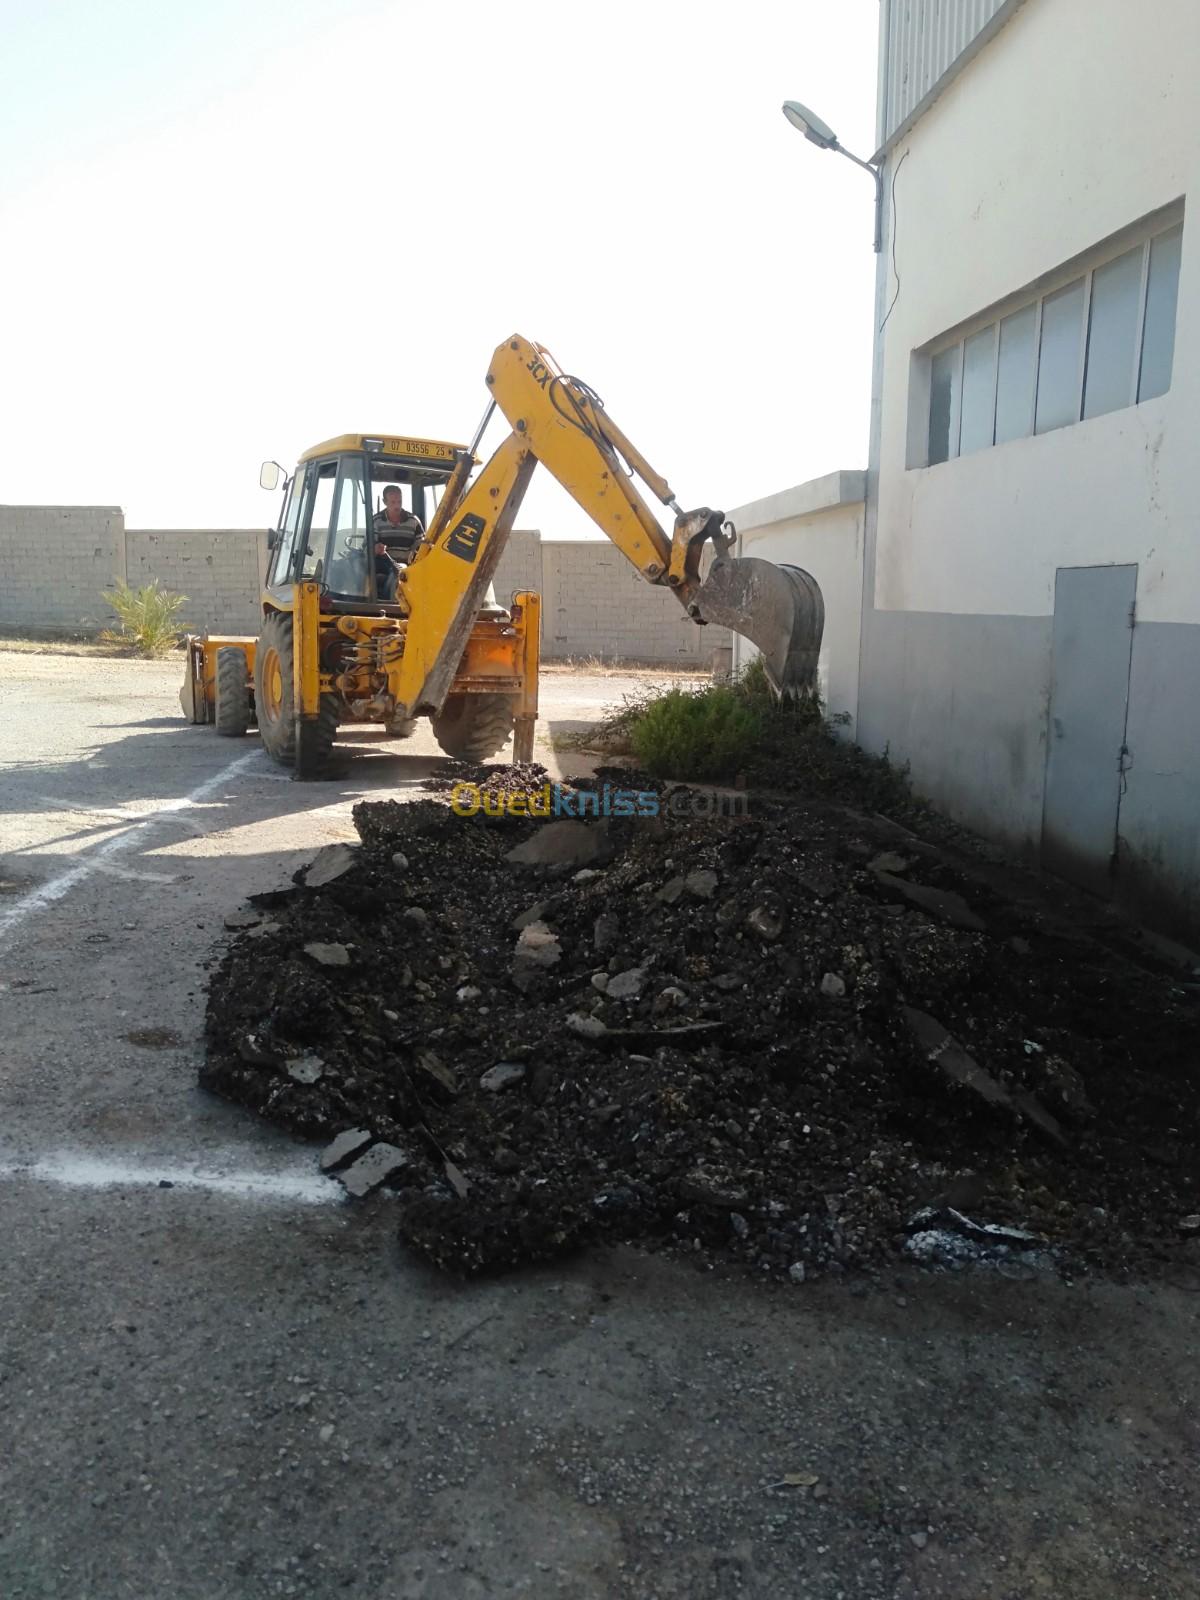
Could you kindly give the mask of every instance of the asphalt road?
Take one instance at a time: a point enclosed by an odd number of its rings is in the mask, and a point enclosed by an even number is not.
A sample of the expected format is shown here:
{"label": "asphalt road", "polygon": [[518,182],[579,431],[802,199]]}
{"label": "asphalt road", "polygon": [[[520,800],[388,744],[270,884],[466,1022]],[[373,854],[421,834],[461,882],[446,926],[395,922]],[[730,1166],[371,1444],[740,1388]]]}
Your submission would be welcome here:
{"label": "asphalt road", "polygon": [[[398,1600],[488,1600],[509,1596],[705,1600],[729,1597],[943,1597],[947,1600],[1171,1600],[1199,1593],[1197,1283],[1147,1287],[902,1272],[874,1284],[827,1282],[782,1289],[631,1252],[601,1252],[548,1269],[465,1286],[437,1278],[398,1251],[385,1197],[352,1206],[316,1171],[316,1153],[197,1091],[206,966],[244,894],[277,886],[322,843],[353,837],[349,808],[362,794],[401,794],[434,768],[433,744],[349,738],[342,779],[301,787],[270,766],[252,738],[233,744],[178,719],[175,667],[0,651],[0,1595],[6,1600],[246,1600],[281,1595]],[[619,679],[547,676],[542,703],[550,726],[586,720],[630,686]]]}

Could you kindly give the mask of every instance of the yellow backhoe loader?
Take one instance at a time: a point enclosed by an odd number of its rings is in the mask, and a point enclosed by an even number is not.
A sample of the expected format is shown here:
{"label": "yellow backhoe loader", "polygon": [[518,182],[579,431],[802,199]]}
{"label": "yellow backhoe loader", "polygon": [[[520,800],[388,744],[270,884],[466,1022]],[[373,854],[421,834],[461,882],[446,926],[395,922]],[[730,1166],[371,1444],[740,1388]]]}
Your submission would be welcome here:
{"label": "yellow backhoe loader", "polygon": [[[521,591],[504,607],[492,598],[491,581],[533,472],[539,462],[560,482],[649,583],[669,587],[694,621],[728,626],[757,644],[776,692],[799,696],[814,689],[824,608],[817,582],[801,569],[730,555],[736,535],[718,510],[682,511],[671,488],[623,434],[589,385],[560,371],[547,350],[516,335],[497,347],[486,378],[492,397],[471,446],[382,434],[341,436],[308,450],[286,483],[280,525],[271,537],[271,558],[257,638],[189,636],[182,700],[185,715],[226,735],[243,735],[255,720],[265,749],[304,778],[323,774],[339,724],[374,721],[402,738],[424,716],[447,755],[478,762],[498,752],[512,733],[514,762],[531,759],[537,708],[541,596]],[[374,492],[391,484],[408,486],[414,515],[422,522],[436,497],[426,537],[397,575],[394,598],[382,591],[376,572]],[[477,448],[497,408],[511,427],[508,435],[478,472]],[[635,475],[676,515],[669,537],[634,482]],[[280,468],[267,462],[260,482],[275,488]],[[702,576],[706,544],[715,556]]]}

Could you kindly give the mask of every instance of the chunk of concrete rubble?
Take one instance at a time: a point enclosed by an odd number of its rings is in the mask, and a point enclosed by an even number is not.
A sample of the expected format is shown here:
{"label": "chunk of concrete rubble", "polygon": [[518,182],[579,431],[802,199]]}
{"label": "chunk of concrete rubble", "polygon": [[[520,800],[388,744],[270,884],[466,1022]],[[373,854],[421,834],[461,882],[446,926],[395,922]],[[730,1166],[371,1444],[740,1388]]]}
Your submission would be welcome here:
{"label": "chunk of concrete rubble", "polygon": [[879,883],[924,910],[961,929],[971,931],[986,931],[986,923],[968,905],[962,896],[952,891],[939,890],[907,881],[887,871],[875,870],[874,875]]}
{"label": "chunk of concrete rubble", "polygon": [[275,1065],[278,1059],[278,1052],[263,1043],[255,1032],[248,1032],[238,1040],[238,1056],[249,1064],[264,1065]]}
{"label": "chunk of concrete rubble", "polygon": [[614,947],[620,937],[620,921],[614,913],[604,912],[596,918],[593,927],[593,945],[598,953],[603,953]]}
{"label": "chunk of concrete rubble", "polygon": [[730,1178],[714,1173],[700,1165],[691,1170],[679,1181],[677,1191],[681,1199],[689,1202],[702,1204],[733,1211],[744,1205],[748,1197],[747,1191],[737,1186]]}
{"label": "chunk of concrete rubble", "polygon": [[524,926],[517,941],[516,957],[519,962],[542,968],[548,968],[557,964],[562,955],[561,941],[543,921],[533,921]]}
{"label": "chunk of concrete rubble", "polygon": [[428,913],[425,909],[419,906],[408,906],[402,914],[402,920],[415,927],[423,927],[427,925],[429,920]]}
{"label": "chunk of concrete rubble", "polygon": [[1078,1122],[1089,1122],[1097,1115],[1088,1097],[1082,1076],[1061,1057],[1051,1055],[1046,1057],[1041,1082],[1041,1086],[1054,1105],[1067,1115],[1068,1119]]}
{"label": "chunk of concrete rubble", "polygon": [[397,851],[392,854],[391,859],[392,864],[398,871],[404,871],[408,869],[409,865],[409,858],[402,852]]}
{"label": "chunk of concrete rubble", "polygon": [[223,919],[223,925],[226,930],[237,931],[258,927],[263,921],[262,913],[254,911],[238,911],[227,914]]}
{"label": "chunk of concrete rubble", "polygon": [[350,954],[347,945],[316,941],[307,944],[303,947],[306,954],[319,964],[332,967],[347,967],[350,963]]}
{"label": "chunk of concrete rubble", "polygon": [[358,847],[342,843],[337,843],[321,847],[303,875],[305,888],[313,889],[323,887],[348,873],[356,865],[358,858]]}
{"label": "chunk of concrete rubble", "polygon": [[903,1253],[911,1259],[930,1265],[947,1266],[954,1269],[978,1263],[995,1265],[1002,1272],[1023,1271],[1029,1273],[1051,1264],[1052,1256],[1046,1239],[1025,1229],[977,1222],[952,1207],[925,1208],[914,1215],[907,1224]]}
{"label": "chunk of concrete rubble", "polygon": [[547,911],[551,908],[554,900],[543,900],[534,903],[515,915],[512,919],[510,926],[516,931],[520,931],[531,923],[543,920]]}
{"label": "chunk of concrete rubble", "polygon": [[289,1077],[302,1084],[310,1084],[319,1080],[323,1073],[325,1064],[321,1058],[315,1055],[309,1054],[288,1061],[286,1068]]}
{"label": "chunk of concrete rubble", "polygon": [[606,993],[609,981],[609,974],[602,969],[592,973],[590,980],[593,987],[601,994]]}
{"label": "chunk of concrete rubble", "polygon": [[828,998],[843,998],[846,992],[846,985],[844,979],[838,974],[831,972],[826,972],[821,979],[820,989],[821,993]]}
{"label": "chunk of concrete rubble", "polygon": [[1027,1120],[1049,1139],[1060,1145],[1066,1143],[1060,1124],[1034,1096],[1024,1091],[1013,1093],[969,1055],[943,1025],[930,1015],[911,1007],[904,1007],[902,1012],[905,1023],[926,1060],[951,1083],[969,1089],[987,1104]]}
{"label": "chunk of concrete rubble", "polygon": [[413,1063],[413,1071],[419,1083],[434,1091],[436,1096],[450,1100],[459,1094],[461,1085],[456,1069],[447,1064],[432,1050],[420,1050]]}
{"label": "chunk of concrete rubble", "polygon": [[566,1025],[569,1030],[582,1038],[591,1039],[597,1039],[608,1033],[608,1028],[602,1020],[589,1014],[580,1012],[573,1012],[566,1018]]}
{"label": "chunk of concrete rubble", "polygon": [[350,1195],[360,1198],[371,1192],[409,1164],[409,1156],[397,1146],[382,1141],[373,1145],[370,1149],[337,1175]]}
{"label": "chunk of concrete rubble", "polygon": [[661,990],[654,1000],[652,1006],[652,1014],[658,1016],[686,1005],[687,996],[684,990],[677,986],[671,985]]}
{"label": "chunk of concrete rubble", "polygon": [[565,819],[540,825],[535,833],[507,853],[505,860],[518,865],[559,866],[584,866],[600,857],[607,843],[607,828],[603,822],[590,825],[580,821]]}
{"label": "chunk of concrete rubble", "polygon": [[320,1171],[329,1172],[363,1150],[371,1141],[373,1137],[369,1130],[359,1128],[341,1131],[326,1148],[319,1159]]}
{"label": "chunk of concrete rubble", "polygon": [[901,874],[907,871],[910,865],[910,858],[893,851],[883,851],[873,857],[868,864],[870,870],[892,874]]}
{"label": "chunk of concrete rubble", "polygon": [[754,933],[765,942],[774,942],[780,938],[784,927],[784,917],[781,909],[769,903],[764,902],[754,907],[746,918],[747,924]]}
{"label": "chunk of concrete rubble", "polygon": [[602,876],[601,872],[597,869],[591,868],[583,868],[572,875],[572,882],[578,884],[585,884],[594,880]]}
{"label": "chunk of concrete rubble", "polygon": [[716,872],[710,869],[697,869],[687,875],[684,886],[687,892],[694,897],[705,900],[710,899],[715,891],[718,883],[718,876]]}
{"label": "chunk of concrete rubble", "polygon": [[639,998],[645,986],[648,971],[643,967],[633,967],[610,977],[606,989],[607,996],[612,999],[628,1000]]}
{"label": "chunk of concrete rubble", "polygon": [[525,1063],[502,1061],[487,1070],[480,1076],[479,1083],[481,1088],[490,1093],[499,1093],[523,1081],[526,1076]]}
{"label": "chunk of concrete rubble", "polygon": [[1044,1247],[1048,1242],[1044,1237],[1026,1229],[1009,1225],[978,1222],[956,1208],[947,1206],[921,1208],[906,1223],[906,1232],[915,1233],[937,1229],[950,1232],[983,1245],[1002,1245],[1020,1249]]}
{"label": "chunk of concrete rubble", "polygon": [[656,893],[656,898],[665,904],[672,905],[678,901],[684,892],[686,881],[682,874],[668,879]]}
{"label": "chunk of concrete rubble", "polygon": [[267,937],[279,932],[282,925],[274,921],[267,921],[246,929],[246,937],[251,938]]}

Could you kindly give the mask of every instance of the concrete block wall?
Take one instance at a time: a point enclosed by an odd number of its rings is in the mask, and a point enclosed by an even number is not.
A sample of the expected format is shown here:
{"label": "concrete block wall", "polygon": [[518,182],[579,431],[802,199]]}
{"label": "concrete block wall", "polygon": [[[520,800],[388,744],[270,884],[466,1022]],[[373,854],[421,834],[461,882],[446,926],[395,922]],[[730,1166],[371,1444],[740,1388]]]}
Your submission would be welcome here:
{"label": "concrete block wall", "polygon": [[493,580],[494,589],[498,602],[506,606],[515,592],[526,589],[542,591],[542,561],[540,533],[536,530],[514,529],[510,535]]}
{"label": "concrete block wall", "polygon": [[[134,588],[156,581],[187,598],[180,620],[191,631],[255,632],[259,621],[258,599],[267,563],[266,533],[257,529],[126,529],[118,507],[0,507],[0,626],[37,632],[95,632],[113,623],[100,592],[123,578]],[[543,655],[548,659],[595,657],[680,665],[707,671],[714,649],[730,645],[729,630],[694,625],[669,592],[646,584],[616,549],[605,540],[543,540],[537,530],[513,531],[494,578],[495,595],[505,604],[518,589],[537,589],[543,596]]]}
{"label": "concrete block wall", "polygon": [[164,588],[188,597],[180,615],[189,631],[256,633],[260,618],[259,595],[268,559],[265,530],[169,530],[129,530],[126,537],[128,584],[135,588],[158,580]]}
{"label": "concrete block wall", "polygon": [[730,645],[730,632],[722,628],[696,626],[669,591],[647,584],[608,540],[543,540],[536,531],[514,530],[497,570],[494,586],[498,599],[504,604],[516,589],[524,587],[539,589],[543,598],[543,657],[547,660],[590,657],[680,665],[707,671],[714,649]]}
{"label": "concrete block wall", "polygon": [[108,625],[112,616],[101,597],[101,591],[111,587],[124,573],[124,521],[120,508],[75,506],[0,506],[0,627],[35,631],[94,632]]}

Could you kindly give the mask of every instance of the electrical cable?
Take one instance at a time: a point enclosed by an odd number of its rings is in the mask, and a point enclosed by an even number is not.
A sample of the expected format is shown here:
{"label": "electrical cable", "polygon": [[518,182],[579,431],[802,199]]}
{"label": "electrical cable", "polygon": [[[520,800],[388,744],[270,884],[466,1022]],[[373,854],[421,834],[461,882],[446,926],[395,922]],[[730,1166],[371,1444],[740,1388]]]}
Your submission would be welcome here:
{"label": "electrical cable", "polygon": [[893,272],[896,282],[895,291],[887,312],[877,331],[882,333],[896,305],[900,291],[900,277],[896,256],[896,224],[897,220],[896,205],[896,182],[900,168],[909,155],[911,151],[907,148],[893,170],[891,185],[891,228],[890,249]]}
{"label": "electrical cable", "polygon": [[[577,428],[594,444],[601,454],[617,462],[632,480],[636,475],[629,463],[624,460],[602,433],[591,425],[574,390],[578,390],[597,411],[605,410],[602,399],[590,385],[572,375],[565,374],[551,378],[549,393],[552,406],[569,424]],[[567,397],[575,414],[571,416],[559,403],[558,386],[565,386]]]}

